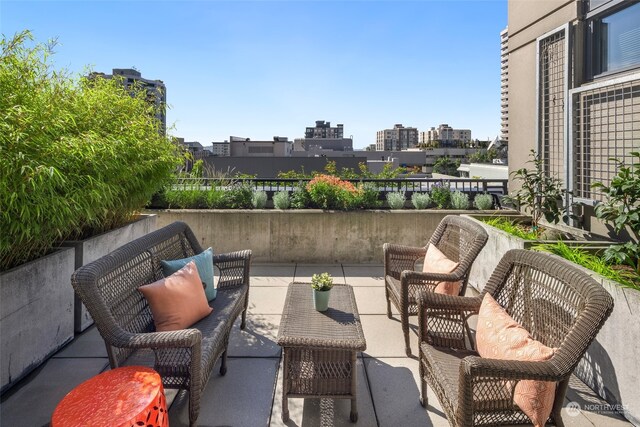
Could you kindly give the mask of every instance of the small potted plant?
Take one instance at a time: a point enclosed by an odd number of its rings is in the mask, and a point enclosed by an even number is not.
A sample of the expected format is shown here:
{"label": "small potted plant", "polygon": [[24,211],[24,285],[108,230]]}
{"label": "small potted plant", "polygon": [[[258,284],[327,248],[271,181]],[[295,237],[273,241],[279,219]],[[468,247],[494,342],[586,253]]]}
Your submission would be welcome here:
{"label": "small potted plant", "polygon": [[313,289],[313,300],[315,309],[322,312],[327,310],[329,301],[330,291],[333,286],[333,279],[329,273],[325,272],[320,274],[314,274],[311,279],[311,285]]}

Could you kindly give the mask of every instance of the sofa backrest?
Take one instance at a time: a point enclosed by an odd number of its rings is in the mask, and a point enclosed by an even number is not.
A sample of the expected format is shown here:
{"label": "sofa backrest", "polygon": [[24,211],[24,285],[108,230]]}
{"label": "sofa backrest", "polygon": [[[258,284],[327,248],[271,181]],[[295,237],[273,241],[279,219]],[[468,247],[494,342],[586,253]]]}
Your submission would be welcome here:
{"label": "sofa backrest", "polygon": [[[133,333],[150,332],[154,329],[152,316],[146,300],[138,290],[139,286],[151,283],[163,277],[159,260],[184,258],[201,252],[202,248],[188,226],[181,222],[176,222],[137,239],[119,248],[107,255],[78,269],[72,276],[72,284],[94,320],[98,329],[107,343],[111,341],[112,336],[122,331]],[[108,348],[111,361],[118,364],[130,355],[131,350],[112,347]]]}

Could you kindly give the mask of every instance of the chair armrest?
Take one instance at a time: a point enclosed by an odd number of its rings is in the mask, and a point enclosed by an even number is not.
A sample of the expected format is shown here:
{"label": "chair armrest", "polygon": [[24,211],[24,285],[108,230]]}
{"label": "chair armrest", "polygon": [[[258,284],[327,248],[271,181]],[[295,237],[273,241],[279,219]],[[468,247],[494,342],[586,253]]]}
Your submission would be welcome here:
{"label": "chair armrest", "polygon": [[214,254],[213,259],[213,264],[220,270],[220,278],[218,282],[218,288],[222,288],[243,285],[249,286],[250,268],[251,257],[252,253],[251,250],[244,250],[222,254]]}
{"label": "chair armrest", "polygon": [[464,275],[462,271],[450,273],[428,273],[409,270],[402,271],[400,276],[401,284],[413,284],[417,285],[424,284],[430,284],[434,286],[443,281],[448,282],[454,282],[463,280]]}
{"label": "chair armrest", "polygon": [[567,377],[567,373],[562,372],[556,365],[553,358],[543,361],[531,361],[501,360],[488,358],[484,358],[479,356],[466,356],[460,365],[460,375],[472,378],[492,378],[504,380],[529,380],[552,381],[560,381]]}
{"label": "chair armrest", "polygon": [[478,313],[481,302],[480,297],[467,297],[438,294],[431,292],[421,291],[418,296],[418,316],[419,340],[435,347],[444,347],[462,349],[468,348],[465,338],[469,338],[469,344],[473,347],[470,328],[467,321],[470,316]]}
{"label": "chair armrest", "polygon": [[140,333],[131,333],[121,329],[114,334],[108,334],[107,340],[109,344],[115,347],[135,349],[149,348],[158,349],[181,348],[188,348],[201,345],[202,335],[200,331],[196,329],[185,329],[173,331]]}
{"label": "chair armrest", "polygon": [[385,272],[385,276],[389,275],[399,280],[402,271],[407,270],[413,270],[415,267],[415,262],[419,259],[424,257],[426,253],[426,247],[413,247],[395,244],[385,243],[383,246]]}
{"label": "chair armrest", "polygon": [[468,356],[460,362],[458,393],[459,410],[458,419],[463,425],[472,425],[474,417],[475,405],[496,399],[513,399],[516,386],[520,380],[534,380],[558,382],[564,380],[569,374],[563,374],[556,366],[553,359],[542,361],[520,361],[491,359],[474,356]]}

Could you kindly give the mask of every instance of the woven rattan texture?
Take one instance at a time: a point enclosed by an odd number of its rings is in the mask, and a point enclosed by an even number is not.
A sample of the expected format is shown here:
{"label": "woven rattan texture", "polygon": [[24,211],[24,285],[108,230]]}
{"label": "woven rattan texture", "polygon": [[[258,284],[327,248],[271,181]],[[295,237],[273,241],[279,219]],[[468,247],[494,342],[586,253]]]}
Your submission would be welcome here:
{"label": "woven rattan texture", "polygon": [[[460,295],[464,295],[468,281],[468,274],[473,262],[486,243],[488,237],[484,228],[470,219],[452,215],[448,215],[442,220],[427,243],[434,245],[450,259],[459,263],[458,267],[452,272],[448,274],[436,274],[414,271],[416,262],[425,256],[428,245],[420,248],[386,243],[383,248],[384,254],[385,293],[387,300],[387,315],[391,318],[391,302],[395,305],[399,312],[405,341],[405,348],[407,355],[411,355],[409,336],[409,316],[418,315],[417,296],[424,291],[432,292],[440,281],[462,281]],[[455,334],[460,334],[465,331],[451,330]]]}
{"label": "woven rattan texture", "polygon": [[199,412],[201,394],[217,360],[222,357],[220,373],[226,373],[226,352],[231,329],[237,317],[242,316],[241,328],[244,327],[248,298],[251,251],[241,251],[228,254],[214,255],[214,265],[219,273],[218,297],[209,304],[214,308],[213,313],[188,329],[166,332],[155,332],[152,315],[146,300],[138,290],[139,286],[153,282],[163,277],[159,260],[184,258],[202,252],[202,248],[187,224],[176,222],[131,242],[111,253],[77,270],[71,279],[74,289],[86,306],[106,344],[111,368],[146,361],[160,373],[165,388],[188,389],[190,425],[195,425]]}
{"label": "woven rattan texture", "polygon": [[557,256],[525,250],[510,250],[500,262],[482,293],[490,293],[510,315],[530,332],[533,337],[546,345],[557,349],[553,357],[545,362],[529,362],[480,358],[475,351],[469,336],[459,340],[461,331],[465,331],[469,313],[478,313],[483,295],[474,298],[450,296],[424,292],[419,295],[420,372],[422,402],[426,403],[426,388],[428,383],[437,396],[450,423],[455,426],[496,425],[530,423],[529,418],[513,403],[512,394],[518,380],[531,379],[557,382],[554,405],[549,422],[561,423],[561,411],[570,375],[612,310],[613,301],[610,295],[591,277]]}
{"label": "woven rattan texture", "polygon": [[366,347],[366,343],[362,329],[353,291],[349,285],[342,285],[336,284],[331,291],[328,310],[324,312],[319,312],[314,309],[313,300],[313,291],[310,284],[294,282],[289,286],[278,334],[277,341],[279,345],[290,347],[296,346],[307,347],[333,348],[357,351],[363,351]]}

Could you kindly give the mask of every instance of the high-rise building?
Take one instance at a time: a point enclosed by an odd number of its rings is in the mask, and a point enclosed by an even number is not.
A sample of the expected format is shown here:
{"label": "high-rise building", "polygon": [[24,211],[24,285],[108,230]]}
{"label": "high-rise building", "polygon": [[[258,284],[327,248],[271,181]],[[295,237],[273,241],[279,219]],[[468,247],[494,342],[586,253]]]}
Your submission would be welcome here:
{"label": "high-rise building", "polygon": [[501,100],[500,104],[501,108],[501,140],[508,143],[508,116],[509,118],[508,109],[508,28],[505,28],[500,34],[501,60]]}
{"label": "high-rise building", "polygon": [[339,124],[335,127],[331,127],[330,122],[320,121],[316,121],[315,127],[307,127],[305,133],[305,138],[322,138],[339,139],[344,137],[343,124]]}
{"label": "high-rise building", "polygon": [[150,80],[142,77],[140,72],[134,69],[113,69],[111,75],[98,72],[91,73],[91,77],[99,76],[105,78],[112,78],[118,75],[127,89],[136,84],[141,85],[147,92],[147,99],[155,105],[156,113],[156,117],[160,123],[160,131],[162,135],[166,135],[166,87],[162,80]]}
{"label": "high-rise building", "polygon": [[399,151],[414,148],[418,145],[418,132],[417,128],[411,127],[405,127],[401,124],[395,124],[393,129],[385,129],[377,132],[376,143],[376,151]]}

